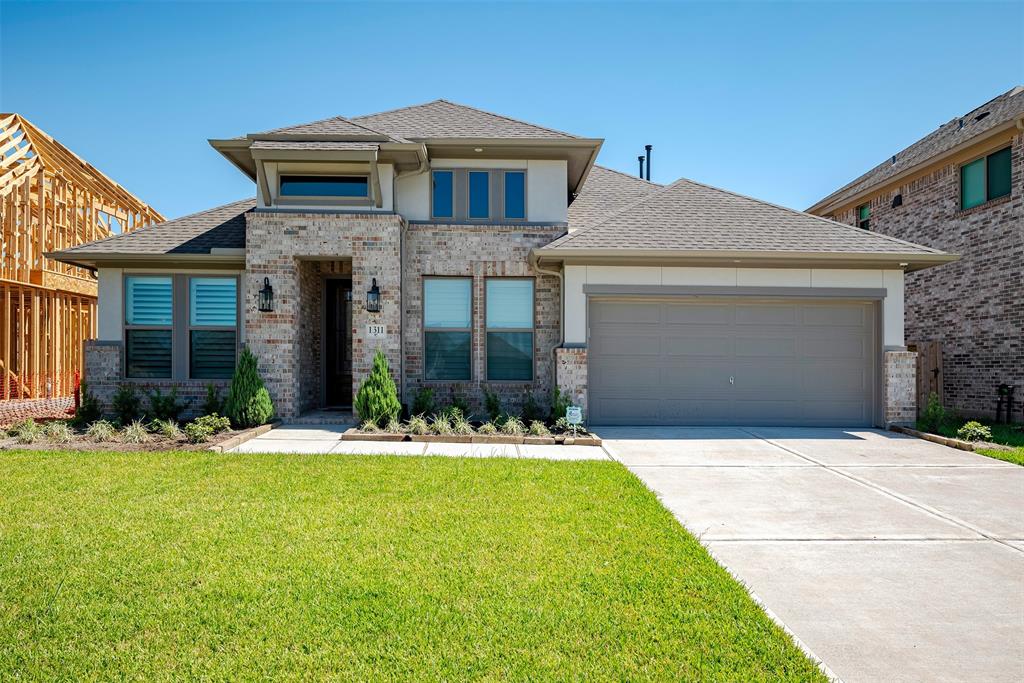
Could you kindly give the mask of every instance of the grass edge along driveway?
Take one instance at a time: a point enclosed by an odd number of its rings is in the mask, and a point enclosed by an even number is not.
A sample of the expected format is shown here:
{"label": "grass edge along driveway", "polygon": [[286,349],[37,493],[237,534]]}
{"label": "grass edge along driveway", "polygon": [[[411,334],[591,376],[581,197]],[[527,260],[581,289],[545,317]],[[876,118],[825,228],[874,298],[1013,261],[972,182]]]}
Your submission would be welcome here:
{"label": "grass edge along driveway", "polygon": [[449,680],[825,680],[818,669],[633,475],[617,463],[476,459],[188,453],[0,452],[0,680],[117,678],[247,680],[267,678]]}

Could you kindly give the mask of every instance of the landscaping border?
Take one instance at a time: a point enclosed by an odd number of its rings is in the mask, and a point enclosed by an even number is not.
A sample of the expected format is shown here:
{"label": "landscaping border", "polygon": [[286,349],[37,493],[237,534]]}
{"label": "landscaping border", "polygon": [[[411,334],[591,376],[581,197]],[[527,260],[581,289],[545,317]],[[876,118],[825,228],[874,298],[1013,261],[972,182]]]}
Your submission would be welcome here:
{"label": "landscaping border", "polygon": [[904,434],[949,447],[971,452],[981,449],[1001,448],[1002,444],[992,444],[988,442],[980,442],[974,443],[949,437],[934,434],[896,425],[892,425],[889,430]]}
{"label": "landscaping border", "polygon": [[446,435],[412,435],[399,433],[377,432],[364,432],[356,428],[350,428],[342,434],[342,441],[424,442],[443,443],[505,444],[518,445],[571,445],[600,447],[602,443],[601,438],[591,433],[582,434],[576,437],[569,435],[558,435],[547,437],[538,437],[527,435],[519,436],[500,434]]}
{"label": "landscaping border", "polygon": [[282,423],[279,419],[272,422],[243,431],[218,444],[209,447],[208,450],[214,452],[222,453],[227,450],[231,449],[256,437],[264,434],[281,425]]}

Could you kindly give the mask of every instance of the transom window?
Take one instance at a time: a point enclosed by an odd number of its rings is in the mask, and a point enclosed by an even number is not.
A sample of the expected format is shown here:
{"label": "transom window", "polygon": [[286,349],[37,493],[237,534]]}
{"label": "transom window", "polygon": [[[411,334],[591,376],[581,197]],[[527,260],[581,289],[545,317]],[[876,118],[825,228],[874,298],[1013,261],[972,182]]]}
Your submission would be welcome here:
{"label": "transom window", "polygon": [[530,278],[491,278],[486,281],[486,376],[489,381],[532,381],[534,368],[534,280]]}
{"label": "transom window", "polygon": [[857,224],[861,229],[868,230],[870,225],[870,204],[863,204],[857,208]]}
{"label": "transom window", "polygon": [[471,380],[472,316],[472,278],[431,277],[423,279],[424,353],[424,379],[429,380]]}
{"label": "transom window", "polygon": [[367,198],[369,194],[369,177],[364,175],[282,175],[280,179],[280,197],[326,197]]}
{"label": "transom window", "polygon": [[1011,192],[1011,148],[1008,147],[961,166],[961,209],[969,209],[999,197],[1008,196]]}

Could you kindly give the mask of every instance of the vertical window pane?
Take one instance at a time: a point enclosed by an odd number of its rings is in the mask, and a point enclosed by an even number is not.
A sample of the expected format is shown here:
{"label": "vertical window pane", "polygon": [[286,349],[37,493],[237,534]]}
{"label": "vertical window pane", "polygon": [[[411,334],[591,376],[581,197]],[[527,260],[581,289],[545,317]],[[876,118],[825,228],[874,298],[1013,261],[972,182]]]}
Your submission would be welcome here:
{"label": "vertical window pane", "polygon": [[132,378],[169,378],[171,374],[171,330],[149,330],[131,329],[126,331],[126,376]]}
{"label": "vertical window pane", "polygon": [[520,279],[488,279],[486,285],[486,324],[488,328],[533,328],[533,294],[534,280],[526,278]]}
{"label": "vertical window pane", "polygon": [[987,199],[991,200],[998,197],[1009,195],[1011,191],[1011,148],[1006,148],[987,157]]}
{"label": "vertical window pane", "polygon": [[190,377],[194,379],[227,379],[232,377],[235,368],[236,352],[236,334],[234,330],[191,330],[190,335]]}
{"label": "vertical window pane", "polygon": [[233,278],[190,278],[190,325],[197,326],[235,326],[237,317],[237,281]]}
{"label": "vertical window pane", "polygon": [[453,217],[453,171],[433,171],[432,176],[432,195],[433,217],[442,218],[449,218]]}
{"label": "vertical window pane", "polygon": [[469,174],[469,201],[468,214],[469,218],[488,218],[490,214],[489,209],[489,172],[483,171],[471,171]]}
{"label": "vertical window pane", "polygon": [[985,203],[985,159],[979,159],[961,167],[961,205],[964,210]]}
{"label": "vertical window pane", "polygon": [[504,214],[505,218],[514,219],[525,219],[526,215],[525,202],[525,172],[505,172],[504,197]]}
{"label": "vertical window pane", "polygon": [[470,331],[460,332],[435,332],[427,331],[424,335],[424,375],[427,380],[471,380],[470,360],[471,356],[471,335]]}
{"label": "vertical window pane", "polygon": [[471,280],[467,278],[426,278],[424,282],[424,325],[428,328],[469,328],[471,323]]}
{"label": "vertical window pane", "polygon": [[487,376],[488,380],[529,381],[533,379],[533,332],[487,332]]}
{"label": "vertical window pane", "polygon": [[172,325],[172,277],[164,277],[132,276],[125,279],[126,312],[126,323],[130,325]]}

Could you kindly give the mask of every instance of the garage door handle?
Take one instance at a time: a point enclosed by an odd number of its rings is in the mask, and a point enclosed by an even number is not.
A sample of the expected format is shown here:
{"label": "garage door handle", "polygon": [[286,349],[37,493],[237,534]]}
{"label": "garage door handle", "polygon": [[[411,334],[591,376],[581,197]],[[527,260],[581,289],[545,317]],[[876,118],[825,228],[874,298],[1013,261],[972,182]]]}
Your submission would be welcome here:
{"label": "garage door handle", "polygon": [[730,376],[729,380],[731,385],[734,385],[735,383],[735,378],[734,376]]}

